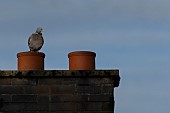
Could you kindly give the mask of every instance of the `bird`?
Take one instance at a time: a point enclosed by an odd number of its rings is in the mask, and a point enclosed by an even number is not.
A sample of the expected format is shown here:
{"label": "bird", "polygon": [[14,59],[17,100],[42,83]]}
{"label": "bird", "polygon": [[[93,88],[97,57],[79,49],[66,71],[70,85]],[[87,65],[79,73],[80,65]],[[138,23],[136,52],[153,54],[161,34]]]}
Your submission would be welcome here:
{"label": "bird", "polygon": [[44,43],[44,40],[42,35],[43,29],[42,27],[38,27],[36,30],[36,32],[31,35],[28,39],[28,45],[31,52],[39,52],[39,51],[42,47]]}

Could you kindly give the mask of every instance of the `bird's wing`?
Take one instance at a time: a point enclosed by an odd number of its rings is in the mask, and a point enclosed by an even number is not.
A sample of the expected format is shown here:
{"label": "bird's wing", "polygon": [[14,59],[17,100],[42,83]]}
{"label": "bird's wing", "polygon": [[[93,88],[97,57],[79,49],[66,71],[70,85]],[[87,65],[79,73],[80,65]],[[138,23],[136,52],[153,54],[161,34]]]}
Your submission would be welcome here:
{"label": "bird's wing", "polygon": [[35,47],[37,40],[36,42],[37,38],[37,34],[33,34],[29,37],[28,42],[28,46],[32,48],[33,47]]}
{"label": "bird's wing", "polygon": [[35,46],[37,50],[40,50],[42,47],[44,43],[44,40],[42,35],[40,34],[38,34],[37,37],[36,46]]}

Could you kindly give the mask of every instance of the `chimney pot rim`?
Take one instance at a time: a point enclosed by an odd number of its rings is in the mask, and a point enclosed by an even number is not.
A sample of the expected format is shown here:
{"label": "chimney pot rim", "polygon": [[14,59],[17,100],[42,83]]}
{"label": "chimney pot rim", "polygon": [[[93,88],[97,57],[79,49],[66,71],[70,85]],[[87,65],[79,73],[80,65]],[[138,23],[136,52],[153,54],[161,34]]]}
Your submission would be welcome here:
{"label": "chimney pot rim", "polygon": [[17,58],[23,56],[43,56],[41,57],[45,58],[45,53],[41,52],[33,52],[27,51],[29,52],[23,52],[17,53]]}
{"label": "chimney pot rim", "polygon": [[91,51],[73,51],[75,52],[70,52],[68,55],[68,57],[75,56],[92,56],[96,57],[96,53]]}

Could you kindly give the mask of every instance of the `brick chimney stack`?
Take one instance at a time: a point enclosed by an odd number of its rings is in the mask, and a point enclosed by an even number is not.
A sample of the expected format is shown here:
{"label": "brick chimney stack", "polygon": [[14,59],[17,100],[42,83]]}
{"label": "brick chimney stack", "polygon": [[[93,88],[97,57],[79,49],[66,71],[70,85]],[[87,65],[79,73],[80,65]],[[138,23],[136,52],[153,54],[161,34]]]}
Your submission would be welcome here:
{"label": "brick chimney stack", "polygon": [[68,54],[69,60],[69,70],[44,70],[44,62],[45,54],[40,52],[22,52],[17,54],[18,60],[18,71],[4,71],[0,70],[0,112],[5,113],[114,113],[114,103],[115,105],[114,96],[114,88],[119,86],[120,77],[119,74],[119,70],[95,70],[95,59],[96,53],[88,51],[79,51],[77,52],[72,52]]}

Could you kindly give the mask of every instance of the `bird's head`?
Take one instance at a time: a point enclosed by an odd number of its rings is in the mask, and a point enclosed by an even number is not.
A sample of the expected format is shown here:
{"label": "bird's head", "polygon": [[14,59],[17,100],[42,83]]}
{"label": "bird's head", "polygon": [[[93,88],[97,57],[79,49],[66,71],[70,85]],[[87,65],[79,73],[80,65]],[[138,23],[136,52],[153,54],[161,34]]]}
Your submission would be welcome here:
{"label": "bird's head", "polygon": [[36,33],[41,34],[43,32],[43,28],[39,27],[36,29]]}

